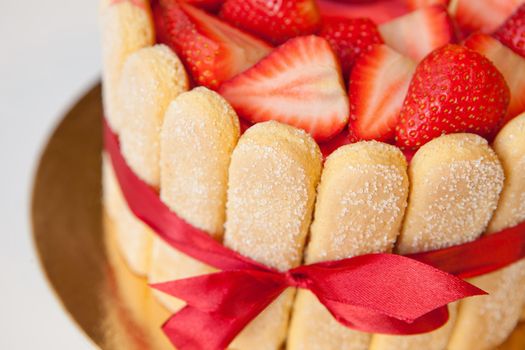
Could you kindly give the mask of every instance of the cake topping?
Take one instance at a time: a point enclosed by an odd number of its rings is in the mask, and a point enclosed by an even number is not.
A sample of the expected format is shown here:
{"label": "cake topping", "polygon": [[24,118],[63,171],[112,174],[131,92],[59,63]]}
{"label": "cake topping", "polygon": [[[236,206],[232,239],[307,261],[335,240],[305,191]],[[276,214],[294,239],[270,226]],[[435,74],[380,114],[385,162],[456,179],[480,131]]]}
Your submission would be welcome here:
{"label": "cake topping", "polygon": [[325,39],[315,36],[307,36],[292,39],[278,48],[252,68],[228,81],[221,86],[219,91],[232,105],[241,116],[253,122],[260,122],[270,120],[276,120],[302,129],[308,132],[318,141],[328,139],[340,132],[346,124],[348,117],[348,100],[341,77],[340,68],[334,53]]}
{"label": "cake topping", "polygon": [[455,18],[455,20],[464,33],[470,33],[476,31],[480,31],[485,33],[489,33],[497,29],[516,8],[518,6],[523,3],[523,0],[452,0],[449,8],[451,13]]}
{"label": "cake topping", "polygon": [[510,89],[510,101],[506,117],[503,123],[504,125],[513,118],[525,110],[525,78],[525,58],[517,54],[492,37],[485,34],[477,33],[470,36],[466,41],[464,45],[480,53],[489,59],[503,75]]}
{"label": "cake topping", "polygon": [[518,9],[512,16],[508,18],[506,22],[496,31],[495,35],[502,43],[506,45],[517,53],[524,57],[525,57],[525,4],[524,4],[518,8]]}
{"label": "cake topping", "polygon": [[184,0],[184,2],[193,6],[201,8],[206,10],[215,12],[215,11],[219,10],[224,1],[225,0]]}
{"label": "cake topping", "polygon": [[350,127],[357,138],[363,140],[378,140],[388,142],[393,140],[400,110],[401,110],[415,66],[413,61],[384,45],[376,45],[371,51],[359,58],[352,71],[349,82],[349,95],[351,111],[351,118]]}
{"label": "cake topping", "polygon": [[[370,2],[338,2],[331,0],[187,0],[156,0],[152,4],[158,40],[169,45],[181,58],[196,85],[201,85],[219,91],[242,118],[243,130],[255,123],[273,119],[308,131],[320,144],[325,155],[342,145],[360,140],[376,140],[396,144],[408,151],[415,151],[423,144],[444,133],[474,132],[490,140],[503,125],[525,109],[525,84],[518,73],[525,69],[524,60],[519,54],[524,45],[525,5],[517,9],[525,0],[485,0],[474,2],[462,0],[398,0]],[[455,25],[456,20],[463,34],[476,30],[487,31],[500,27],[493,37],[480,33],[473,34],[463,46],[452,45],[460,37]],[[488,9],[494,12],[494,18],[488,18]],[[347,91],[342,81],[348,81]],[[416,75],[414,65],[419,63]]]}
{"label": "cake topping", "polygon": [[486,137],[491,137],[501,123],[506,113],[509,101],[509,89],[501,74],[490,61],[477,52],[461,46],[453,45],[447,45],[433,52],[424,59],[418,66],[410,84],[407,96],[400,114],[400,122],[396,129],[397,146],[408,149],[415,149],[441,134],[464,132],[471,132]]}
{"label": "cake topping", "polygon": [[192,6],[172,0],[160,0],[153,10],[157,29],[158,40],[167,44],[182,58],[194,79],[198,84],[211,88],[217,88],[220,83],[247,69],[269,53],[270,47],[265,43],[237,29],[209,14]]}
{"label": "cake topping", "polygon": [[352,18],[350,19],[340,18],[325,19],[320,35],[329,41],[330,44],[340,60],[344,78],[348,77],[350,71],[359,55],[365,52],[369,52],[372,48],[374,44],[382,44],[383,41],[376,25],[373,21],[367,18]]}
{"label": "cake topping", "polygon": [[402,54],[406,55],[416,61],[420,61],[428,54],[432,51],[446,44],[454,41],[453,28],[451,20],[446,9],[442,6],[437,5],[422,8],[381,25],[379,29],[385,43]]}
{"label": "cake topping", "polygon": [[386,22],[394,18],[402,15],[409,11],[409,7],[407,7],[406,0],[372,1],[345,1],[323,0],[316,0],[321,13],[321,17],[325,20],[329,18],[353,18],[364,17],[369,18],[378,24]]}
{"label": "cake topping", "polygon": [[226,0],[223,5],[220,12],[220,16],[237,27],[252,33],[275,44],[281,44],[291,38],[296,36],[313,34],[318,31],[321,23],[320,15],[315,0]]}

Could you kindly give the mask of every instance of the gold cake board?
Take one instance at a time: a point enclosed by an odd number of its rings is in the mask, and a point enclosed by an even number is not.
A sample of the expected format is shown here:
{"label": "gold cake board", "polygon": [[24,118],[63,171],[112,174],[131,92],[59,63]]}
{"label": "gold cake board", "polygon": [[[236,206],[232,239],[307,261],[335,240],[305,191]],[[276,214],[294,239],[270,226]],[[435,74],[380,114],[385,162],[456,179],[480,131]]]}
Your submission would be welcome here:
{"label": "gold cake board", "polygon": [[[101,203],[101,152],[102,148],[101,125],[102,111],[99,84],[84,95],[66,115],[53,133],[42,154],[34,182],[32,206],[32,219],[34,240],[43,271],[65,310],[88,337],[101,348],[109,350],[170,349],[169,343],[160,330],[161,323],[170,315],[154,299],[145,279],[138,277],[131,272],[118,253],[111,234],[104,235],[104,231],[111,232],[111,222],[105,217]],[[525,350],[525,323],[521,323],[508,341],[499,350]]]}

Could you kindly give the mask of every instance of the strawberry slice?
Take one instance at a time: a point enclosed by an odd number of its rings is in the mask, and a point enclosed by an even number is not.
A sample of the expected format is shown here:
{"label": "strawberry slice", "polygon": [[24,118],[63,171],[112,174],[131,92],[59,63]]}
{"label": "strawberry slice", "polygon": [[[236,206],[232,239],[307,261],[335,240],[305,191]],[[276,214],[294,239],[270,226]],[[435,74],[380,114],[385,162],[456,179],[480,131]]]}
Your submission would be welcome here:
{"label": "strawberry slice", "polygon": [[504,44],[513,50],[521,56],[525,57],[525,4],[520,6],[516,12],[504,22],[504,24],[496,31],[495,36],[498,39]]}
{"label": "strawberry slice", "polygon": [[359,139],[368,140],[373,139],[386,142],[393,141],[398,117],[404,101],[412,75],[416,66],[414,62],[385,45],[377,45],[368,53],[364,54],[358,59],[350,76],[349,93],[351,112],[351,118],[350,127]]}
{"label": "strawberry slice", "polygon": [[480,31],[486,33],[490,33],[497,29],[514,11],[519,5],[524,3],[525,0],[451,0],[449,8],[452,15],[465,35],[476,31]]}
{"label": "strawberry slice", "polygon": [[490,60],[502,74],[505,79],[510,90],[510,101],[507,114],[504,120],[504,124],[517,115],[525,111],[525,59],[512,51],[497,40],[490,36],[485,34],[478,33],[472,35],[465,41],[464,45],[482,54]]}
{"label": "strawberry slice", "polygon": [[394,0],[372,1],[368,1],[345,3],[343,1],[331,0],[317,0],[322,19],[331,18],[369,18],[376,23],[380,24],[407,13],[409,9],[406,4],[406,0]]}
{"label": "strawberry slice", "polygon": [[350,70],[358,56],[362,53],[370,51],[374,44],[381,44],[383,41],[374,22],[367,18],[357,18],[353,19],[339,18],[325,19],[320,35],[328,40],[334,50],[339,58],[341,65],[344,78],[348,77]]}
{"label": "strawberry slice", "polygon": [[280,44],[291,38],[301,35],[306,35],[316,33],[320,27],[321,21],[320,15],[315,0],[226,0],[221,8],[220,15],[225,20],[242,29],[259,36],[275,44]]}
{"label": "strawberry slice", "polygon": [[390,46],[400,53],[409,57],[416,61],[420,61],[424,57],[435,49],[455,40],[452,22],[445,8],[439,5],[434,5],[417,10],[386,23],[382,24],[379,28],[381,34],[386,44]]}
{"label": "strawberry slice", "polygon": [[175,0],[160,0],[153,8],[158,40],[170,46],[182,59],[191,73],[193,78],[198,84],[215,89],[222,82],[249,68],[270,52],[271,48],[265,43],[194,7],[181,2],[180,4]]}
{"label": "strawberry slice", "polygon": [[472,132],[484,137],[491,137],[500,125],[506,113],[509,101],[509,89],[502,75],[489,60],[474,50],[458,45],[446,45],[427,56],[417,67],[409,87],[408,93],[402,108],[396,132],[397,145],[405,149],[414,150],[429,141],[443,134],[463,132]]}
{"label": "strawberry slice", "polygon": [[231,104],[241,116],[252,122],[261,122],[269,120],[276,120],[302,129],[310,133],[316,140],[321,141],[329,139],[341,131],[347,123],[349,111],[348,99],[345,90],[336,56],[325,39],[315,36],[304,36],[295,38],[282,45],[253,67],[245,72],[222,84],[219,91]]}
{"label": "strawberry slice", "polygon": [[451,0],[407,0],[406,2],[408,7],[413,10],[433,5],[441,5],[447,7],[450,1]]}

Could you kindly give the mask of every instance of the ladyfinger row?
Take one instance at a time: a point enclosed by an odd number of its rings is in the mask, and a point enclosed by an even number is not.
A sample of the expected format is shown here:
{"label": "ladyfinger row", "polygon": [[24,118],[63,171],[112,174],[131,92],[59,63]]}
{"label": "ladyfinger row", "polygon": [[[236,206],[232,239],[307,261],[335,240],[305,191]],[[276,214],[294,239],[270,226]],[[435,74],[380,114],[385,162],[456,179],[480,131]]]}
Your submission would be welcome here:
{"label": "ladyfinger row", "polygon": [[[135,173],[151,186],[159,188],[161,199],[177,214],[232,249],[263,263],[283,271],[301,264],[345,258],[375,252],[411,253],[441,248],[475,240],[485,232],[495,232],[525,220],[525,115],[516,118],[501,131],[494,143],[494,150],[479,136],[468,134],[455,134],[440,137],[423,146],[407,168],[406,159],[396,147],[376,142],[362,142],[342,147],[328,157],[323,167],[319,148],[310,136],[299,130],[274,122],[258,123],[240,136],[238,118],[232,108],[216,93],[201,87],[190,91],[185,70],[176,55],[163,45],[153,45],[153,26],[148,12],[141,6],[124,1],[103,5],[104,97],[105,112],[112,128],[120,136],[123,155]],[[446,349],[486,349],[501,344],[514,327],[525,300],[525,265],[519,262],[502,270],[471,280],[492,295],[468,299],[450,307],[452,317],[444,327],[424,335],[406,336],[373,335],[351,330],[338,324],[309,291],[289,289],[247,326],[231,345],[231,349],[279,349],[286,340],[288,349]],[[180,253],[163,243],[128,210],[108,161],[104,160],[104,203],[117,228],[120,250],[134,272],[147,276],[152,283],[210,273],[213,269]],[[172,312],[184,306],[178,299],[159,294],[159,300]]]}

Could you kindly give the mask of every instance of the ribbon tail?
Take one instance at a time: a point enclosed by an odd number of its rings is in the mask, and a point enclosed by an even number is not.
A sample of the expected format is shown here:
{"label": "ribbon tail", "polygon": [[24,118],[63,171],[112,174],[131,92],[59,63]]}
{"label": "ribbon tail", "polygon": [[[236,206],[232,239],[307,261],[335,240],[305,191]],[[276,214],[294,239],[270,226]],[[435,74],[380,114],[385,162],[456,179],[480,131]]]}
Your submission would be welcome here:
{"label": "ribbon tail", "polygon": [[377,312],[355,306],[342,304],[335,302],[324,300],[323,304],[338,322],[349,328],[370,333],[372,327],[376,329],[378,333],[398,335],[408,335],[426,333],[434,330],[442,326],[448,321],[449,317],[448,307],[444,306],[440,307],[412,321],[405,321]]}
{"label": "ribbon tail", "polygon": [[485,294],[482,290],[452,275],[412,259],[392,254],[369,254],[335,262],[319,263],[294,269],[294,273],[306,276],[309,281],[308,287],[328,309],[336,319],[349,327],[375,333],[398,334],[414,334],[431,331],[444,324],[448,318],[446,305],[466,297]]}
{"label": "ribbon tail", "polygon": [[172,316],[163,326],[164,332],[176,348],[180,350],[218,350],[225,349],[247,324],[259,314],[287,288],[285,279],[281,274],[269,271],[265,272],[254,270],[241,270],[237,271],[228,271],[158,284],[152,287],[183,300],[187,303],[186,307]]}
{"label": "ribbon tail", "polygon": [[246,326],[251,321],[259,314],[274,300],[278,297],[285,287],[283,287],[254,300],[243,310],[234,315],[219,309],[215,312],[204,311],[192,306],[187,306],[172,316],[162,327],[165,334],[176,348],[180,350],[224,350],[232,341]]}

